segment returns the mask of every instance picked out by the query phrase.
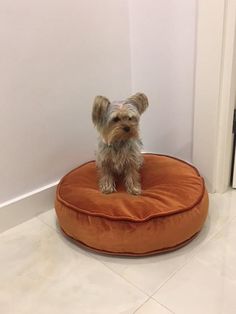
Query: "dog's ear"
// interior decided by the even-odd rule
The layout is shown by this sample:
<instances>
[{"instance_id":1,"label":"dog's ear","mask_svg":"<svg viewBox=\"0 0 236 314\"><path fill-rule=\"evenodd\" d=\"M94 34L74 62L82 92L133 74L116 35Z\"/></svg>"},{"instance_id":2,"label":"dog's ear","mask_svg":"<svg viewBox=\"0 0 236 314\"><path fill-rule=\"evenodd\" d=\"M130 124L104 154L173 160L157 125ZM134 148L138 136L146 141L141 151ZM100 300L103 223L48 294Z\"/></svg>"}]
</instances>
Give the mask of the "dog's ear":
<instances>
[{"instance_id":1,"label":"dog's ear","mask_svg":"<svg viewBox=\"0 0 236 314\"><path fill-rule=\"evenodd\" d=\"M99 126L98 127L102 125L105 119L105 114L110 104L110 102L106 97L102 96L96 96L93 105L92 116L92 120L95 126Z\"/></svg>"},{"instance_id":2,"label":"dog's ear","mask_svg":"<svg viewBox=\"0 0 236 314\"><path fill-rule=\"evenodd\" d=\"M143 93L136 93L136 94L129 97L128 100L129 101L131 101L136 107L137 108L140 115L145 111L148 106L149 105L147 96Z\"/></svg>"}]
</instances>

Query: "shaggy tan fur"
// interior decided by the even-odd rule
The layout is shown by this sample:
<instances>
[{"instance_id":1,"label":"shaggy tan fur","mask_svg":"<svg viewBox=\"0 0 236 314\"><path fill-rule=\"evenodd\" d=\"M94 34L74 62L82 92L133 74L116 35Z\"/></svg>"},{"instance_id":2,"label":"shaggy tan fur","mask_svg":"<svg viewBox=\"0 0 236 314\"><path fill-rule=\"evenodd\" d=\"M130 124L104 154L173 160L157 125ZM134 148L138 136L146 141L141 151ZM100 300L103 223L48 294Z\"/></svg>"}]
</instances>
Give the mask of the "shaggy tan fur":
<instances>
[{"instance_id":1,"label":"shaggy tan fur","mask_svg":"<svg viewBox=\"0 0 236 314\"><path fill-rule=\"evenodd\" d=\"M121 177L123 178L127 191L132 194L137 195L141 193L140 177L139 170L143 161L141 153L142 144L139 135L139 123L140 115L145 111L148 106L148 101L147 96L141 93L138 93L123 101L116 101L111 103L106 97L101 96L97 96L94 101L92 113L92 119L100 135L98 147L97 160L97 165L100 177L99 184L100 190L104 193L111 193L116 191L116 180Z\"/></svg>"}]
</instances>

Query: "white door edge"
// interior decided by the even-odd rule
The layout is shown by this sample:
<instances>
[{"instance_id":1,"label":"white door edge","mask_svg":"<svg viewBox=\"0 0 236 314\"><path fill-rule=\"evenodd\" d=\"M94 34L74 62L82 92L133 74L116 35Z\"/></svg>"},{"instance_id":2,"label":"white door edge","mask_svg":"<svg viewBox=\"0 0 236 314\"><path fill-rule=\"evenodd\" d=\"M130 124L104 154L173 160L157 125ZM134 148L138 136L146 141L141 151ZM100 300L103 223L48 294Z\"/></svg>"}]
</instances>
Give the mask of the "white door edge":
<instances>
[{"instance_id":1,"label":"white door edge","mask_svg":"<svg viewBox=\"0 0 236 314\"><path fill-rule=\"evenodd\" d=\"M198 167L206 182L209 192L223 192L229 188L233 137L232 132L233 115L235 95L236 76L235 67L235 35L236 13L236 0L198 0L197 32L196 61L194 108L193 152L193 163Z\"/></svg>"}]
</instances>

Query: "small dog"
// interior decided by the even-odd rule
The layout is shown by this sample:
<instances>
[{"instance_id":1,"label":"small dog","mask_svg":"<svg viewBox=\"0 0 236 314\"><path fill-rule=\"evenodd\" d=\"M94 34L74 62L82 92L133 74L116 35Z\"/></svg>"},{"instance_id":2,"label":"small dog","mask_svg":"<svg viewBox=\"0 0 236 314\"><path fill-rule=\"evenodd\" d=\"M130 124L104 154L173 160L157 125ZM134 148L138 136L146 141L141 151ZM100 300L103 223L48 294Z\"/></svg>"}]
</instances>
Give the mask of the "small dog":
<instances>
[{"instance_id":1,"label":"small dog","mask_svg":"<svg viewBox=\"0 0 236 314\"><path fill-rule=\"evenodd\" d=\"M127 192L134 195L137 195L141 193L140 177L139 171L143 161L141 150L142 144L139 135L139 121L141 114L145 111L148 106L148 98L142 93L138 93L123 101L115 101L111 103L106 97L101 96L97 96L94 101L92 113L92 120L100 135L97 157L97 166L100 175L99 186L101 192L109 194L116 191L116 179L121 176L123 177Z\"/></svg>"}]
</instances>

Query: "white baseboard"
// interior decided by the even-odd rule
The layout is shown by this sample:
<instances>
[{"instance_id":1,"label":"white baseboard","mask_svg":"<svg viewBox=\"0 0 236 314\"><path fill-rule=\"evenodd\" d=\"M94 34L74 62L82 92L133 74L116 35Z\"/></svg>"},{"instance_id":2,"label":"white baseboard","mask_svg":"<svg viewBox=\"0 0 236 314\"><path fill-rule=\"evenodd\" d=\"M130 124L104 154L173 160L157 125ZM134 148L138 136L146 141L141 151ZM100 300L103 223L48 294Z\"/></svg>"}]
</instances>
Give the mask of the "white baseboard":
<instances>
[{"instance_id":1,"label":"white baseboard","mask_svg":"<svg viewBox=\"0 0 236 314\"><path fill-rule=\"evenodd\" d=\"M56 191L56 187L58 182L53 183L16 198L4 203L0 204L0 233L19 224L25 221L33 218L40 214L53 208L54 207L54 203Z\"/></svg>"}]
</instances>

